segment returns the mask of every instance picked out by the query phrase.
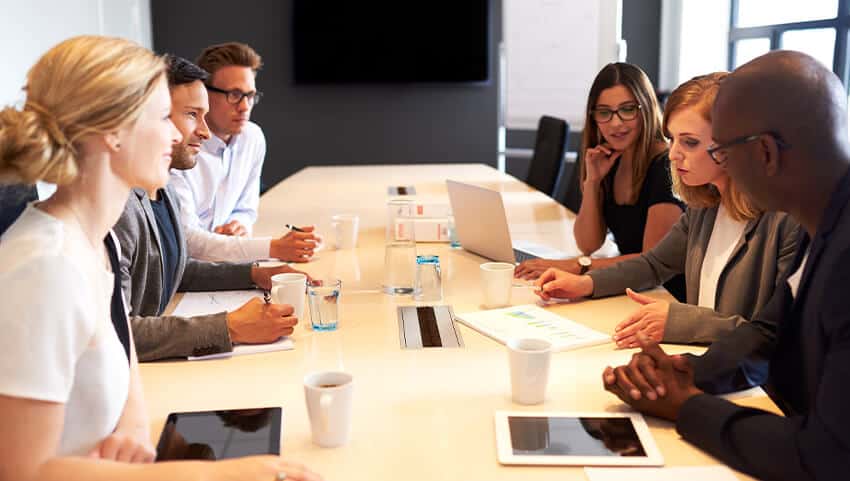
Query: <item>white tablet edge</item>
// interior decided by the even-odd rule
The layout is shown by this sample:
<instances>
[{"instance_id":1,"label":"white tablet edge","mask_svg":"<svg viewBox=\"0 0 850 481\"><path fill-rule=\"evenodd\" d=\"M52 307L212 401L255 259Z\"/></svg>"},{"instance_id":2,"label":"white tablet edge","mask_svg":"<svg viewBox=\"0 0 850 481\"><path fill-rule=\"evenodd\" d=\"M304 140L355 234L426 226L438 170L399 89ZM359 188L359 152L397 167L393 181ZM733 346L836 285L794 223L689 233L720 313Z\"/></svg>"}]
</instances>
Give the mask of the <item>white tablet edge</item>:
<instances>
[{"instance_id":1,"label":"white tablet edge","mask_svg":"<svg viewBox=\"0 0 850 481\"><path fill-rule=\"evenodd\" d=\"M495 411L495 424L498 462L504 465L554 465L577 466L664 466L664 460L641 413L582 412L518 411ZM508 417L609 417L613 418L620 417L630 418L640 441L647 455L646 457L588 456L564 456L548 455L542 456L514 455L512 447L508 422Z\"/></svg>"}]
</instances>

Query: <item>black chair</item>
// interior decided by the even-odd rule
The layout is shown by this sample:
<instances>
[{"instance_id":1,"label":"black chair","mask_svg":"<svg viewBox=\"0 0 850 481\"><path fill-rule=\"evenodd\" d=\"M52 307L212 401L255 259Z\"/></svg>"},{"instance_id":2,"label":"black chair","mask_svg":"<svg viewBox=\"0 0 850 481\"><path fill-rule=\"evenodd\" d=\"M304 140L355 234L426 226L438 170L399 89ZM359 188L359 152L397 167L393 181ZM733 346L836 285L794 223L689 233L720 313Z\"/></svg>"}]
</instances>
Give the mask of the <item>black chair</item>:
<instances>
[{"instance_id":1,"label":"black chair","mask_svg":"<svg viewBox=\"0 0 850 481\"><path fill-rule=\"evenodd\" d=\"M526 180L527 184L549 196L554 196L557 189L558 183L563 175L564 156L569 132L567 121L549 116L544 116L539 120L534 150Z\"/></svg>"},{"instance_id":2,"label":"black chair","mask_svg":"<svg viewBox=\"0 0 850 481\"><path fill-rule=\"evenodd\" d=\"M578 157L574 163L565 164L563 177L570 180L560 183L555 196L552 197L573 212L577 214L583 200L582 199L579 161Z\"/></svg>"},{"instance_id":3,"label":"black chair","mask_svg":"<svg viewBox=\"0 0 850 481\"><path fill-rule=\"evenodd\" d=\"M38 199L37 189L34 185L18 184L0 184L0 235L6 231L17 219L26 207L27 203Z\"/></svg>"}]
</instances>

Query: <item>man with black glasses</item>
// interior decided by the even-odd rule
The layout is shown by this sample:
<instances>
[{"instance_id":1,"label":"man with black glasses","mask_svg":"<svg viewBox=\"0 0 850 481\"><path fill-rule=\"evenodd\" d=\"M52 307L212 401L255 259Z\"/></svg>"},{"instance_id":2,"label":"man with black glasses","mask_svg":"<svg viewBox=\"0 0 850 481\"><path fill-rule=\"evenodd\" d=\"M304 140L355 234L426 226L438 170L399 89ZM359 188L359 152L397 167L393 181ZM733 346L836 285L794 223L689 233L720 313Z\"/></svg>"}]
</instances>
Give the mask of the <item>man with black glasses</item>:
<instances>
[{"instance_id":1,"label":"man with black glasses","mask_svg":"<svg viewBox=\"0 0 850 481\"><path fill-rule=\"evenodd\" d=\"M850 312L847 301L847 287L850 283L850 146L847 135L847 95L838 77L810 56L797 52L776 50L738 68L723 81L713 108L712 136L716 145L708 150L715 162L725 167L732 179L755 203L766 210L787 211L804 229L790 274L776 289L772 298L752 321L716 341L703 356L668 356L658 345L641 338L642 352L635 354L629 365L606 369L603 375L604 388L642 412L675 421L678 433L686 440L737 469L763 480L845 480L850 472ZM762 384L786 416L740 406L711 395L754 385Z\"/></svg>"},{"instance_id":2,"label":"man with black glasses","mask_svg":"<svg viewBox=\"0 0 850 481\"><path fill-rule=\"evenodd\" d=\"M250 237L257 217L260 189L260 177L266 152L266 140L260 127L249 120L252 109L261 99L261 92L257 91L255 79L263 60L249 45L232 42L208 47L202 52L197 61L200 67L211 74L206 82L210 110L206 117L212 136L200 146L197 165L194 169L172 172L172 184L179 197L184 213L183 224L188 230L197 227L223 235ZM312 256L316 238L312 233L313 227L303 227L304 232L292 233L292 254L286 260L308 259ZM269 239L247 239L244 243L248 258L265 258L269 256ZM213 260L224 259L233 260L231 255L199 252L190 238L189 243L190 254L195 257Z\"/></svg>"}]
</instances>

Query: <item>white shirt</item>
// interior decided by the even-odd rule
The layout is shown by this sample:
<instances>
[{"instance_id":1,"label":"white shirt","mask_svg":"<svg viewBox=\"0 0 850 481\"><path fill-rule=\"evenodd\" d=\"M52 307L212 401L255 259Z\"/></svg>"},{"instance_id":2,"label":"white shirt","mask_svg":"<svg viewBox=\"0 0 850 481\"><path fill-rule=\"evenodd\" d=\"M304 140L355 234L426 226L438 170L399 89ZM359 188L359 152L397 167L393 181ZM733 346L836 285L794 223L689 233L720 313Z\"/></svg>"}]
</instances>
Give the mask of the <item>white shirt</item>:
<instances>
[{"instance_id":1,"label":"white shirt","mask_svg":"<svg viewBox=\"0 0 850 481\"><path fill-rule=\"evenodd\" d=\"M188 256L202 261L250 262L270 258L270 237L228 236L211 232L196 226L184 226L184 233L187 244Z\"/></svg>"},{"instance_id":2,"label":"white shirt","mask_svg":"<svg viewBox=\"0 0 850 481\"><path fill-rule=\"evenodd\" d=\"M85 455L114 430L120 418L127 400L129 387L129 363L111 321L110 302L113 289L113 275L105 269L104 258L97 259L87 240L69 233L62 222L30 204L19 218L7 231L0 242L0 334L0 395L62 403L65 407L64 422L57 452L60 456Z\"/></svg>"},{"instance_id":3,"label":"white shirt","mask_svg":"<svg viewBox=\"0 0 850 481\"><path fill-rule=\"evenodd\" d=\"M743 233L747 222L733 220L721 203L718 210L710 239L707 246L701 269L698 305L711 309L716 309L716 294L718 282L720 277Z\"/></svg>"},{"instance_id":4,"label":"white shirt","mask_svg":"<svg viewBox=\"0 0 850 481\"><path fill-rule=\"evenodd\" d=\"M788 277L787 282L791 290L793 298L796 298L799 286L805 266L807 262L808 257L810 250L810 245L806 251L799 267L793 274Z\"/></svg>"},{"instance_id":5,"label":"white shirt","mask_svg":"<svg viewBox=\"0 0 850 481\"><path fill-rule=\"evenodd\" d=\"M266 151L266 140L259 126L251 122L247 122L242 132L231 137L229 145L214 135L202 144L201 152L197 155L197 164L194 168L186 170L171 170L171 182L181 202L183 215L182 224L186 227L196 226L208 231L235 219L250 231L256 220L260 189L260 176Z\"/></svg>"}]
</instances>

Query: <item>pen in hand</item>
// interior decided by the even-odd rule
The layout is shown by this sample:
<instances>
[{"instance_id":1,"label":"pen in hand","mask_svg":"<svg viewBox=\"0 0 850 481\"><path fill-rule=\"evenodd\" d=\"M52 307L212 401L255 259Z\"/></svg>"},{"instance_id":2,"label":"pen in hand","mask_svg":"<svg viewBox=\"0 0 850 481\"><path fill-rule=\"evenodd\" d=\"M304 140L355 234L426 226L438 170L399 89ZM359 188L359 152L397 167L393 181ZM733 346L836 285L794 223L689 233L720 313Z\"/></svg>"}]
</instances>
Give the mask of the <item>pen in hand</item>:
<instances>
[{"instance_id":1,"label":"pen in hand","mask_svg":"<svg viewBox=\"0 0 850 481\"><path fill-rule=\"evenodd\" d=\"M266 304L270 304L271 302L271 298L270 294L268 290L263 290L263 295L264 303Z\"/></svg>"},{"instance_id":2,"label":"pen in hand","mask_svg":"<svg viewBox=\"0 0 850 481\"><path fill-rule=\"evenodd\" d=\"M305 232L304 230L296 226L289 224L285 224L284 226L289 229L296 232Z\"/></svg>"}]
</instances>

